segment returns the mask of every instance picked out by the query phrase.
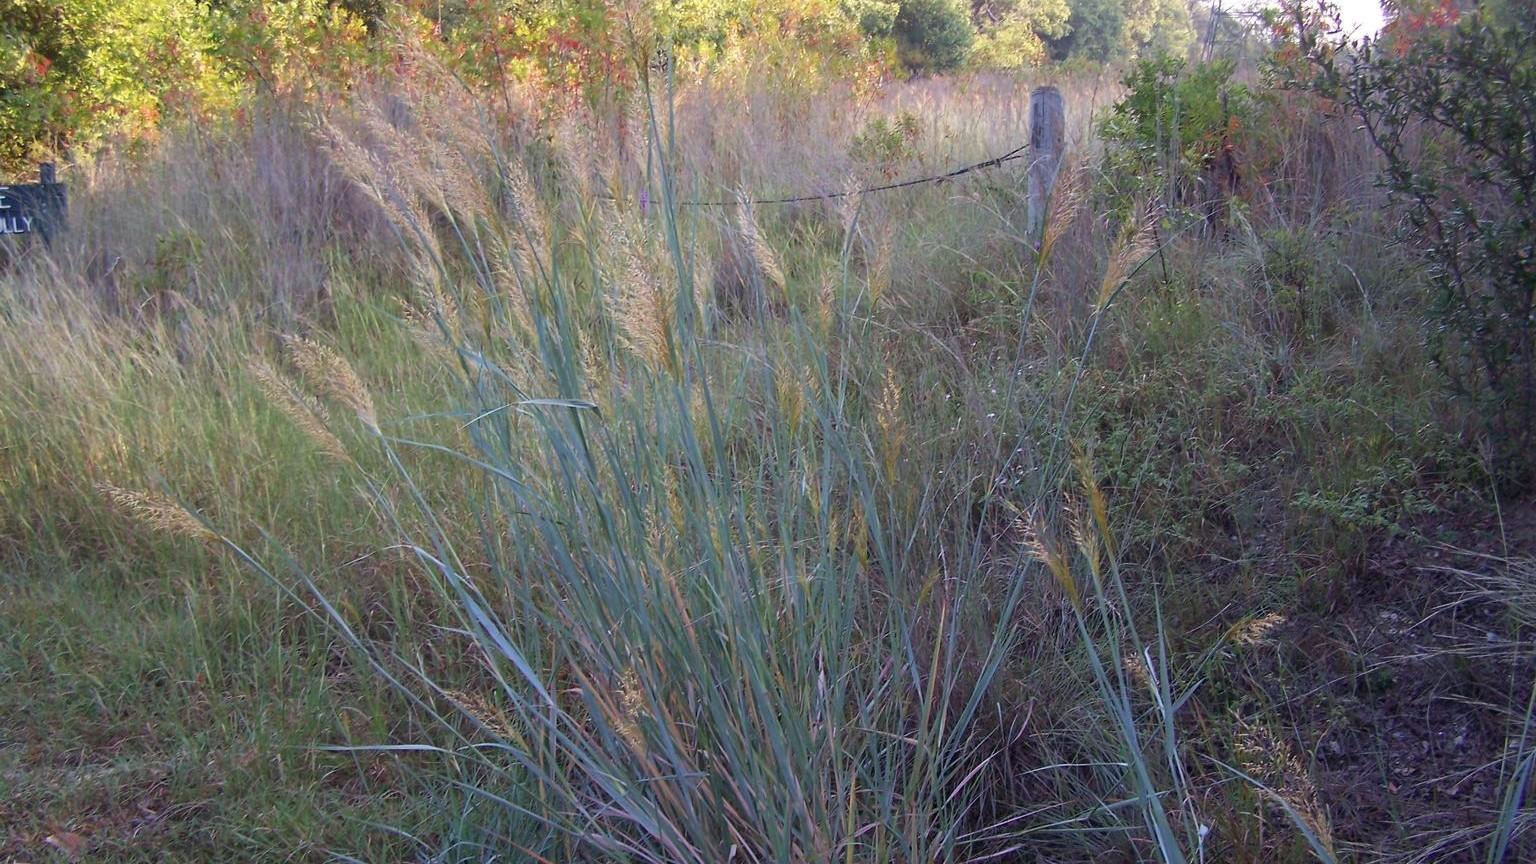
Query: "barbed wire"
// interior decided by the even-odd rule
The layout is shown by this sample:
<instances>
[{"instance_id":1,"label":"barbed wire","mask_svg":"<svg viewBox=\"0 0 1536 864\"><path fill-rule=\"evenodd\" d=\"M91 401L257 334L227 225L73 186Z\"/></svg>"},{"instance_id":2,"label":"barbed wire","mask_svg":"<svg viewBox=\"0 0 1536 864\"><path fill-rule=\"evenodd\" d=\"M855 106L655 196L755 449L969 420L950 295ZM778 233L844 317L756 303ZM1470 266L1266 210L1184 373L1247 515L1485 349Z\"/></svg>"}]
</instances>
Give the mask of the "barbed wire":
<instances>
[{"instance_id":1,"label":"barbed wire","mask_svg":"<svg viewBox=\"0 0 1536 864\"><path fill-rule=\"evenodd\" d=\"M741 204L754 205L773 205L837 199L900 189L931 183L945 182L968 174L997 167L1025 156L1029 146L1025 144L997 157L959 167L945 173L855 189L771 198L751 199L687 200L675 202L677 206L710 207L737 206Z\"/></svg>"}]
</instances>

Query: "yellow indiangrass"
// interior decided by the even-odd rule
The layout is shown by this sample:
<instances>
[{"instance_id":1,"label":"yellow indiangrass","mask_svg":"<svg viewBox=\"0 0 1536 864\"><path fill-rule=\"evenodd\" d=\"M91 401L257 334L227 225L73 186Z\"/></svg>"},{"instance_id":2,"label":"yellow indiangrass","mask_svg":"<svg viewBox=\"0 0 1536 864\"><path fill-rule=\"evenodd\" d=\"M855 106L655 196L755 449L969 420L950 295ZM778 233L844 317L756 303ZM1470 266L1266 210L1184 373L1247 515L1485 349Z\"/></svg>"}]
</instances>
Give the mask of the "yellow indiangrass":
<instances>
[{"instance_id":1,"label":"yellow indiangrass","mask_svg":"<svg viewBox=\"0 0 1536 864\"><path fill-rule=\"evenodd\" d=\"M644 358L654 366L674 371L671 346L672 339L674 299L652 267L644 250L627 225L616 216L607 224L605 232L609 254L616 259L612 264L616 274L614 315L620 338L630 350Z\"/></svg>"},{"instance_id":2,"label":"yellow indiangrass","mask_svg":"<svg viewBox=\"0 0 1536 864\"><path fill-rule=\"evenodd\" d=\"M868 268L867 279L871 305L877 305L890 286L891 280L894 240L891 230L888 228L878 236Z\"/></svg>"},{"instance_id":3,"label":"yellow indiangrass","mask_svg":"<svg viewBox=\"0 0 1536 864\"><path fill-rule=\"evenodd\" d=\"M1278 613L1269 613L1260 616L1247 618L1234 625L1228 632L1228 638L1234 645L1255 645L1265 642L1272 631L1285 624L1287 619Z\"/></svg>"},{"instance_id":4,"label":"yellow indiangrass","mask_svg":"<svg viewBox=\"0 0 1536 864\"><path fill-rule=\"evenodd\" d=\"M1063 176L1053 192L1049 214L1043 231L1039 257L1043 261L1049 258L1052 251L1075 219L1085 196L1085 183L1081 180L1079 171L1062 171Z\"/></svg>"},{"instance_id":5,"label":"yellow indiangrass","mask_svg":"<svg viewBox=\"0 0 1536 864\"><path fill-rule=\"evenodd\" d=\"M218 536L178 503L163 496L129 490L104 482L97 482L94 487L98 494L120 515L149 529L172 536L208 542L216 541Z\"/></svg>"},{"instance_id":6,"label":"yellow indiangrass","mask_svg":"<svg viewBox=\"0 0 1536 864\"><path fill-rule=\"evenodd\" d=\"M301 391L279 373L264 362L257 360L249 363L248 368L264 397L314 443L321 452L339 463L348 463L352 460L342 443L326 426L327 412L321 403Z\"/></svg>"},{"instance_id":7,"label":"yellow indiangrass","mask_svg":"<svg viewBox=\"0 0 1536 864\"><path fill-rule=\"evenodd\" d=\"M1071 498L1068 503L1070 528L1075 542L1087 565L1096 588L1102 585L1102 547L1099 534L1092 526L1081 501Z\"/></svg>"},{"instance_id":8,"label":"yellow indiangrass","mask_svg":"<svg viewBox=\"0 0 1536 864\"><path fill-rule=\"evenodd\" d=\"M1081 610L1082 600L1079 587L1072 573L1066 556L1060 545L1047 532L1043 525L1037 521L1029 528L1024 540L1025 550L1034 558L1049 570L1072 604L1074 608Z\"/></svg>"},{"instance_id":9,"label":"yellow indiangrass","mask_svg":"<svg viewBox=\"0 0 1536 864\"><path fill-rule=\"evenodd\" d=\"M504 740L515 741L521 740L500 710L492 705L485 697L465 691L446 689L442 691L454 702L459 709L496 735Z\"/></svg>"},{"instance_id":10,"label":"yellow indiangrass","mask_svg":"<svg viewBox=\"0 0 1536 864\"><path fill-rule=\"evenodd\" d=\"M1074 445L1074 461L1088 509L1097 528L1099 537L1109 558L1113 561L1116 554L1114 539L1110 529L1106 500L1096 478L1090 457L1082 448Z\"/></svg>"},{"instance_id":11,"label":"yellow indiangrass","mask_svg":"<svg viewBox=\"0 0 1536 864\"><path fill-rule=\"evenodd\" d=\"M377 417L371 395L347 360L329 348L299 336L286 336L284 340L294 365L311 383L326 395L350 409L371 431L378 432Z\"/></svg>"},{"instance_id":12,"label":"yellow indiangrass","mask_svg":"<svg viewBox=\"0 0 1536 864\"><path fill-rule=\"evenodd\" d=\"M776 288L783 289L786 283L785 276L776 256L764 237L755 217L754 209L744 190L739 190L738 226L746 246L758 268L766 280Z\"/></svg>"},{"instance_id":13,"label":"yellow indiangrass","mask_svg":"<svg viewBox=\"0 0 1536 864\"><path fill-rule=\"evenodd\" d=\"M882 390L875 406L876 421L881 433L881 439L885 468L888 476L894 475L896 468L896 460L899 455L904 439L904 428L902 414L902 390L893 368L887 365Z\"/></svg>"},{"instance_id":14,"label":"yellow indiangrass","mask_svg":"<svg viewBox=\"0 0 1536 864\"><path fill-rule=\"evenodd\" d=\"M645 714L645 698L637 675L632 667L625 669L620 678L618 692L618 730L636 751L643 752L645 748L645 739L637 721Z\"/></svg>"},{"instance_id":15,"label":"yellow indiangrass","mask_svg":"<svg viewBox=\"0 0 1536 864\"><path fill-rule=\"evenodd\" d=\"M1234 754L1238 763L1245 771L1263 782L1273 796L1285 805L1317 839L1324 849L1332 851L1334 845L1330 819L1311 776L1291 747L1280 741L1268 727L1254 723L1246 718L1239 718L1234 739Z\"/></svg>"},{"instance_id":16,"label":"yellow indiangrass","mask_svg":"<svg viewBox=\"0 0 1536 864\"><path fill-rule=\"evenodd\" d=\"M862 203L862 194L860 190L857 176L851 173L845 180L843 186L843 195L837 206L841 226L845 234L852 232L855 228Z\"/></svg>"},{"instance_id":17,"label":"yellow indiangrass","mask_svg":"<svg viewBox=\"0 0 1536 864\"><path fill-rule=\"evenodd\" d=\"M1107 307L1114 294L1130 277L1135 268L1156 249L1153 231L1154 219L1148 216L1138 225L1133 225L1121 237L1107 264L1095 304L1095 312L1100 312Z\"/></svg>"}]
</instances>

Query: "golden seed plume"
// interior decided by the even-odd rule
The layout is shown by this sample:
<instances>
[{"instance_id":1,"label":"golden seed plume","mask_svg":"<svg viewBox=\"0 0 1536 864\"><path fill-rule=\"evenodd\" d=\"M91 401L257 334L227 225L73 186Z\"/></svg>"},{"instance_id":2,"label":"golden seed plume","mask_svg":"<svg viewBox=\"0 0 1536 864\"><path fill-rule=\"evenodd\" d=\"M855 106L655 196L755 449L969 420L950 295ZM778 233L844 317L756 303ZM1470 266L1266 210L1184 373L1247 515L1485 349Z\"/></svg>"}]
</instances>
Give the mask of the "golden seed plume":
<instances>
[{"instance_id":1,"label":"golden seed plume","mask_svg":"<svg viewBox=\"0 0 1536 864\"><path fill-rule=\"evenodd\" d=\"M329 348L299 336L285 336L284 341L294 365L308 381L326 395L350 409L371 431L378 432L377 417L371 395L347 360Z\"/></svg>"},{"instance_id":2,"label":"golden seed plume","mask_svg":"<svg viewBox=\"0 0 1536 864\"><path fill-rule=\"evenodd\" d=\"M1228 637L1231 642L1238 645L1254 645L1266 642L1273 631L1286 623L1286 617L1275 612L1247 618L1234 625L1228 632Z\"/></svg>"},{"instance_id":3,"label":"golden seed plume","mask_svg":"<svg viewBox=\"0 0 1536 864\"><path fill-rule=\"evenodd\" d=\"M825 339L829 337L838 312L838 293L840 286L840 277L838 273L829 269L823 273L819 291L816 296L815 320L818 328L818 335Z\"/></svg>"},{"instance_id":4,"label":"golden seed plume","mask_svg":"<svg viewBox=\"0 0 1536 864\"><path fill-rule=\"evenodd\" d=\"M1334 845L1330 819L1311 776L1291 747L1280 741L1268 727L1252 722L1245 718L1239 718L1234 739L1234 754L1238 763L1246 772L1262 782L1276 798L1285 803L1325 849L1332 851Z\"/></svg>"},{"instance_id":5,"label":"golden seed plume","mask_svg":"<svg viewBox=\"0 0 1536 864\"><path fill-rule=\"evenodd\" d=\"M1135 685L1148 690L1155 691L1155 687L1153 683L1145 657L1134 653L1128 653L1124 659L1124 665L1128 676Z\"/></svg>"},{"instance_id":6,"label":"golden seed plume","mask_svg":"<svg viewBox=\"0 0 1536 864\"><path fill-rule=\"evenodd\" d=\"M1075 444L1073 462L1076 468L1089 512L1097 529L1099 537L1110 560L1115 560L1116 548L1108 517L1107 502L1094 472L1090 455Z\"/></svg>"},{"instance_id":7,"label":"golden seed plume","mask_svg":"<svg viewBox=\"0 0 1536 864\"><path fill-rule=\"evenodd\" d=\"M744 188L737 192L738 203L738 227L745 244L754 262L766 281L776 288L783 289L786 283L784 273L775 254L764 237L755 216L755 210Z\"/></svg>"},{"instance_id":8,"label":"golden seed plume","mask_svg":"<svg viewBox=\"0 0 1536 864\"><path fill-rule=\"evenodd\" d=\"M493 705L485 697L465 691L446 689L442 691L452 700L459 709L503 740L515 741L519 739L502 711Z\"/></svg>"},{"instance_id":9,"label":"golden seed plume","mask_svg":"<svg viewBox=\"0 0 1536 864\"><path fill-rule=\"evenodd\" d=\"M871 306L877 305L891 284L894 237L893 229L888 226L878 234L868 268L867 277Z\"/></svg>"},{"instance_id":10,"label":"golden seed plume","mask_svg":"<svg viewBox=\"0 0 1536 864\"><path fill-rule=\"evenodd\" d=\"M1117 290L1128 280L1137 266L1155 251L1156 247L1153 229L1156 215L1144 218L1140 224L1129 227L1122 235L1108 261L1095 304L1095 312L1101 311L1106 308Z\"/></svg>"},{"instance_id":11,"label":"golden seed plume","mask_svg":"<svg viewBox=\"0 0 1536 864\"><path fill-rule=\"evenodd\" d=\"M248 368L264 397L314 443L321 452L339 463L349 463L351 459L339 439L326 427L327 411L321 403L304 393L267 364L259 360L248 363Z\"/></svg>"},{"instance_id":12,"label":"golden seed plume","mask_svg":"<svg viewBox=\"0 0 1536 864\"><path fill-rule=\"evenodd\" d=\"M1085 197L1086 184L1078 170L1062 171L1062 178L1053 191L1051 205L1043 232L1040 255L1041 260L1048 259L1052 251L1074 221Z\"/></svg>"},{"instance_id":13,"label":"golden seed plume","mask_svg":"<svg viewBox=\"0 0 1536 864\"><path fill-rule=\"evenodd\" d=\"M856 175L850 174L845 180L843 186L844 195L840 200L837 207L840 223L845 234L852 232L855 228L862 203L862 194L859 190L859 182Z\"/></svg>"},{"instance_id":14,"label":"golden seed plume","mask_svg":"<svg viewBox=\"0 0 1536 864\"><path fill-rule=\"evenodd\" d=\"M646 705L645 698L637 675L632 667L625 669L619 681L617 729L637 752L643 752L645 748L645 741L643 733L638 724L639 719L644 716Z\"/></svg>"},{"instance_id":15,"label":"golden seed plume","mask_svg":"<svg viewBox=\"0 0 1536 864\"><path fill-rule=\"evenodd\" d=\"M887 365L883 385L875 407L876 421L880 431L884 466L888 476L894 476L897 466L896 462L904 440L905 426L902 415L902 390L893 368Z\"/></svg>"},{"instance_id":16,"label":"golden seed plume","mask_svg":"<svg viewBox=\"0 0 1536 864\"><path fill-rule=\"evenodd\" d=\"M163 496L132 491L103 482L97 482L94 489L119 515L154 531L177 537L207 542L217 541L219 537L188 511L176 502Z\"/></svg>"},{"instance_id":17,"label":"golden seed plume","mask_svg":"<svg viewBox=\"0 0 1536 864\"><path fill-rule=\"evenodd\" d=\"M648 361L655 368L672 368L672 334L674 314L674 298L659 275L637 233L615 214L606 225L605 236L616 284L614 314L621 341L632 351Z\"/></svg>"},{"instance_id":18,"label":"golden seed plume","mask_svg":"<svg viewBox=\"0 0 1536 864\"><path fill-rule=\"evenodd\" d=\"M506 167L504 180L508 193L508 200L518 234L517 242L520 251L531 259L536 259L538 254L548 248L549 228L533 183L523 166L516 162L509 162Z\"/></svg>"},{"instance_id":19,"label":"golden seed plume","mask_svg":"<svg viewBox=\"0 0 1536 864\"><path fill-rule=\"evenodd\" d=\"M1030 527L1024 539L1025 550L1034 558L1046 567L1066 594L1075 609L1082 610L1082 599L1078 584L1072 573L1067 557L1059 542L1047 532L1043 524L1036 520Z\"/></svg>"},{"instance_id":20,"label":"golden seed plume","mask_svg":"<svg viewBox=\"0 0 1536 864\"><path fill-rule=\"evenodd\" d=\"M1089 571L1096 587L1102 586L1102 546L1099 540L1099 535L1092 523L1091 518L1086 512L1087 508L1079 500L1069 498L1068 507L1070 528L1075 542L1088 565Z\"/></svg>"}]
</instances>

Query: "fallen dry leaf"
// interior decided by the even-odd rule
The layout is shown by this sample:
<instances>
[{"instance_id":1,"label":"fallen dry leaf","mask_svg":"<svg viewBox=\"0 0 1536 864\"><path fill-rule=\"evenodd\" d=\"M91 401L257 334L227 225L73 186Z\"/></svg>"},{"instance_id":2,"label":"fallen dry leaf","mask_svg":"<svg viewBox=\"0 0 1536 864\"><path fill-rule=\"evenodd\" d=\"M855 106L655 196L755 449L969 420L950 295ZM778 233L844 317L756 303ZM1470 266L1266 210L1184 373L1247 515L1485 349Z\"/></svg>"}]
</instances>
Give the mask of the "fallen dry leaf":
<instances>
[{"instance_id":1,"label":"fallen dry leaf","mask_svg":"<svg viewBox=\"0 0 1536 864\"><path fill-rule=\"evenodd\" d=\"M51 835L45 839L45 843L61 851L71 860L75 859L84 851L87 844L86 838L78 834L66 831Z\"/></svg>"}]
</instances>

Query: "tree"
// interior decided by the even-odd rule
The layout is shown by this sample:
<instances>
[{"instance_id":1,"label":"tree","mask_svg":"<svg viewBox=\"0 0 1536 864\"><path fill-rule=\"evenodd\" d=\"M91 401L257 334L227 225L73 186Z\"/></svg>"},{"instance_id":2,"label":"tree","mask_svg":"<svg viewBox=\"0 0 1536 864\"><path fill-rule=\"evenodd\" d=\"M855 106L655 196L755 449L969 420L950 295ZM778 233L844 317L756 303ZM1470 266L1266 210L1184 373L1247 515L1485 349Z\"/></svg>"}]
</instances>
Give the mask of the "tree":
<instances>
[{"instance_id":1,"label":"tree","mask_svg":"<svg viewBox=\"0 0 1536 864\"><path fill-rule=\"evenodd\" d=\"M1127 0L1125 16L1125 46L1134 57L1150 57L1165 54L1182 58L1187 56L1196 39L1187 0Z\"/></svg>"},{"instance_id":2,"label":"tree","mask_svg":"<svg viewBox=\"0 0 1536 864\"><path fill-rule=\"evenodd\" d=\"M899 55L903 64L913 71L926 72L944 71L956 68L965 61L975 40L976 33L967 10L955 0L902 0L894 25Z\"/></svg>"},{"instance_id":3,"label":"tree","mask_svg":"<svg viewBox=\"0 0 1536 864\"><path fill-rule=\"evenodd\" d=\"M1052 55L1057 59L1080 57L1091 62L1106 62L1117 56L1123 49L1126 24L1126 12L1123 0L1073 0L1065 36L1052 40Z\"/></svg>"},{"instance_id":4,"label":"tree","mask_svg":"<svg viewBox=\"0 0 1536 864\"><path fill-rule=\"evenodd\" d=\"M220 101L231 94L233 84L214 51L214 9L195 0L51 0L0 0L0 155L0 163L12 165L47 152L63 152L76 143L87 142L117 131L133 137L152 132L163 114Z\"/></svg>"},{"instance_id":5,"label":"tree","mask_svg":"<svg viewBox=\"0 0 1536 864\"><path fill-rule=\"evenodd\" d=\"M1536 9L1495 2L1463 16L1450 3L1424 14L1403 12L1376 44L1338 45L1326 34L1306 33L1307 9L1293 8L1291 33L1322 74L1316 86L1353 107L1385 162L1385 184L1408 213L1407 236L1423 258L1434 292L1429 343L1432 358L1458 392L1477 408L1494 445L1496 477L1514 489L1536 482L1531 454L1536 447L1536 157L1536 118L1531 109L1531 94L1536 91Z\"/></svg>"},{"instance_id":6,"label":"tree","mask_svg":"<svg viewBox=\"0 0 1536 864\"><path fill-rule=\"evenodd\" d=\"M982 0L972 4L972 14L981 35L973 51L973 61L978 65L1000 68L1019 68L1039 65L1048 58L1046 40L1066 36L1071 9L1065 0Z\"/></svg>"}]
</instances>

